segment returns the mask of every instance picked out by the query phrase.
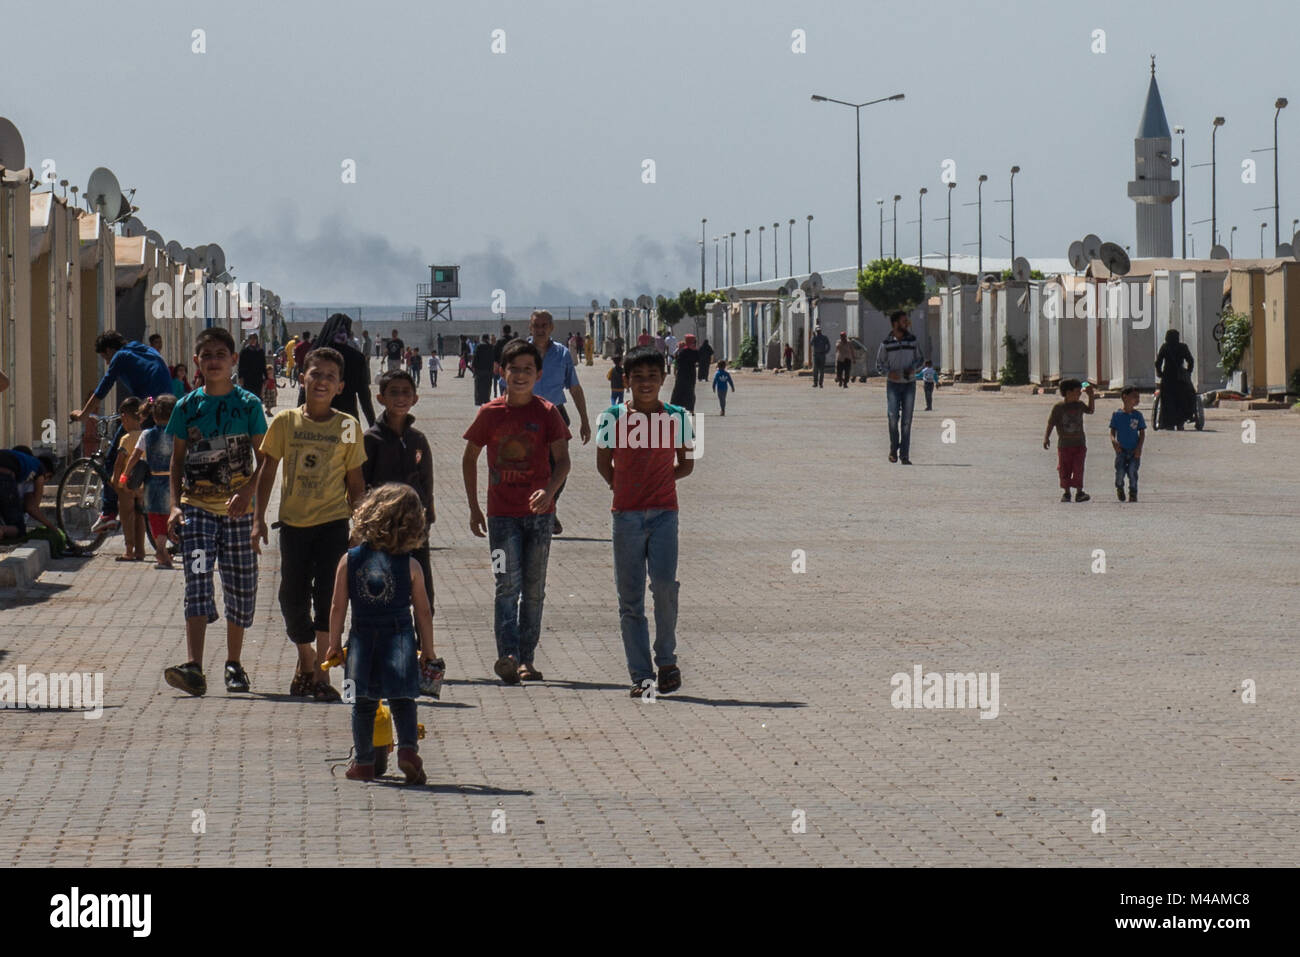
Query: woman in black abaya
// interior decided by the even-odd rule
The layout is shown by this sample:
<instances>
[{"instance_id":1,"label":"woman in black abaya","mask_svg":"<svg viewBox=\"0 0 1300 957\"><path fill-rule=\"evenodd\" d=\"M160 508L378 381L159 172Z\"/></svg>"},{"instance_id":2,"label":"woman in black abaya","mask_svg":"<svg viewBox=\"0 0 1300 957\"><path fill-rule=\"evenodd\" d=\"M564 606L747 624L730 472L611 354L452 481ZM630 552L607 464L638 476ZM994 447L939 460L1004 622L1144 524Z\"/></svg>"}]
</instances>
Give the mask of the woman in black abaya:
<instances>
[{"instance_id":1,"label":"woman in black abaya","mask_svg":"<svg viewBox=\"0 0 1300 957\"><path fill-rule=\"evenodd\" d=\"M1188 346L1180 341L1179 332L1170 328L1156 358L1155 367L1160 385L1160 413L1158 426L1162 429L1183 430L1184 424L1193 416L1195 409L1195 391L1192 383L1191 374L1194 368L1194 360Z\"/></svg>"},{"instance_id":2,"label":"woman in black abaya","mask_svg":"<svg viewBox=\"0 0 1300 957\"><path fill-rule=\"evenodd\" d=\"M341 353L345 361L344 378L344 391L331 402L331 407L361 420L358 408L364 413L366 426L374 425L375 415L370 395L370 377L367 357L350 344L352 319L344 313L335 313L328 318L313 345L319 347L330 347ZM300 406L305 404L305 390L300 387L298 402Z\"/></svg>"}]
</instances>

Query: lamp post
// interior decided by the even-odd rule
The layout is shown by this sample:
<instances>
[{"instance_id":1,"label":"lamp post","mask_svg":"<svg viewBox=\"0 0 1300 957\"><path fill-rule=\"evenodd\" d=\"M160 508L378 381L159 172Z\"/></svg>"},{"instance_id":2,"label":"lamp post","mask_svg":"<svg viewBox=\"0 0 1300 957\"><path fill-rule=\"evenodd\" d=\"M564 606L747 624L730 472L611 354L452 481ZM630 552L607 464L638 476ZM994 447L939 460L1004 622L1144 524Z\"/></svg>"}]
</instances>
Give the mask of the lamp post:
<instances>
[{"instance_id":1,"label":"lamp post","mask_svg":"<svg viewBox=\"0 0 1300 957\"><path fill-rule=\"evenodd\" d=\"M747 285L748 282L748 237L750 234L751 230L747 228L743 231L744 239L744 280Z\"/></svg>"},{"instance_id":2,"label":"lamp post","mask_svg":"<svg viewBox=\"0 0 1300 957\"><path fill-rule=\"evenodd\" d=\"M952 193L956 186L956 181L948 182L947 223L947 285L950 289L952 285L951 252L951 224L952 202Z\"/></svg>"},{"instance_id":3,"label":"lamp post","mask_svg":"<svg viewBox=\"0 0 1300 957\"><path fill-rule=\"evenodd\" d=\"M1182 236L1182 253L1181 258L1185 260L1187 256L1186 189L1185 138L1185 129L1181 126L1175 126L1172 131L1180 137L1180 221Z\"/></svg>"},{"instance_id":4,"label":"lamp post","mask_svg":"<svg viewBox=\"0 0 1300 957\"><path fill-rule=\"evenodd\" d=\"M918 268L923 268L923 197L929 191L924 187L920 187L918 197Z\"/></svg>"},{"instance_id":5,"label":"lamp post","mask_svg":"<svg viewBox=\"0 0 1300 957\"><path fill-rule=\"evenodd\" d=\"M883 198L878 198L876 202L878 206L879 214L879 258L883 259Z\"/></svg>"},{"instance_id":6,"label":"lamp post","mask_svg":"<svg viewBox=\"0 0 1300 957\"><path fill-rule=\"evenodd\" d=\"M765 226L760 226L758 240L759 252L758 273L759 271L758 279L761 283L763 279L762 257L763 251L763 239L762 234L766 228Z\"/></svg>"},{"instance_id":7,"label":"lamp post","mask_svg":"<svg viewBox=\"0 0 1300 957\"><path fill-rule=\"evenodd\" d=\"M977 195L978 237L978 251L977 284L982 281L983 270L982 267L982 184L989 178L984 174L980 174L978 178Z\"/></svg>"},{"instance_id":8,"label":"lamp post","mask_svg":"<svg viewBox=\"0 0 1300 957\"><path fill-rule=\"evenodd\" d=\"M729 269L729 280L728 285L734 285L734 241L737 233L733 230L729 235L730 262Z\"/></svg>"},{"instance_id":9,"label":"lamp post","mask_svg":"<svg viewBox=\"0 0 1300 957\"><path fill-rule=\"evenodd\" d=\"M1275 249L1281 243L1280 234L1279 180L1278 175L1279 162L1278 155L1278 118L1281 110L1287 106L1288 101L1284 96L1275 100L1274 135L1274 200Z\"/></svg>"},{"instance_id":10,"label":"lamp post","mask_svg":"<svg viewBox=\"0 0 1300 957\"><path fill-rule=\"evenodd\" d=\"M1259 225L1261 230L1260 237L1260 258L1264 259L1264 240L1267 222L1263 222Z\"/></svg>"},{"instance_id":11,"label":"lamp post","mask_svg":"<svg viewBox=\"0 0 1300 957\"><path fill-rule=\"evenodd\" d=\"M705 225L707 222L707 218L702 218L701 223L701 239L700 243L701 253L701 275L700 290L703 294L706 283L705 270Z\"/></svg>"},{"instance_id":12,"label":"lamp post","mask_svg":"<svg viewBox=\"0 0 1300 957\"><path fill-rule=\"evenodd\" d=\"M860 111L863 107L886 101L900 101L904 99L904 94L900 93L891 96L856 104L815 94L810 98L815 102L831 102L855 108L856 151L857 167L857 235L858 257L857 268L860 275L863 265L862 238L861 170L861 148Z\"/></svg>"},{"instance_id":13,"label":"lamp post","mask_svg":"<svg viewBox=\"0 0 1300 957\"><path fill-rule=\"evenodd\" d=\"M893 216L892 220L893 228L893 238L892 255L894 259L898 259L897 250L897 205L902 196L896 193L893 197Z\"/></svg>"},{"instance_id":14,"label":"lamp post","mask_svg":"<svg viewBox=\"0 0 1300 957\"><path fill-rule=\"evenodd\" d=\"M807 244L808 266L808 271L811 276L811 224L814 218L812 214L807 214Z\"/></svg>"},{"instance_id":15,"label":"lamp post","mask_svg":"<svg viewBox=\"0 0 1300 957\"><path fill-rule=\"evenodd\" d=\"M1019 165L1012 165L1010 172L1010 213L1011 217L1010 232L1011 259L1014 266L1015 259L1015 227L1014 204L1014 177L1020 170Z\"/></svg>"},{"instance_id":16,"label":"lamp post","mask_svg":"<svg viewBox=\"0 0 1300 957\"><path fill-rule=\"evenodd\" d=\"M774 278L777 278L779 269L779 251L778 244L779 228L780 222L773 223L774 252L773 261L773 268Z\"/></svg>"},{"instance_id":17,"label":"lamp post","mask_svg":"<svg viewBox=\"0 0 1300 957\"><path fill-rule=\"evenodd\" d=\"M1230 228L1230 259L1235 255L1235 233L1239 227L1235 225Z\"/></svg>"},{"instance_id":18,"label":"lamp post","mask_svg":"<svg viewBox=\"0 0 1300 957\"><path fill-rule=\"evenodd\" d=\"M1225 117L1219 116L1213 119L1211 172L1212 180L1211 239L1211 249L1217 241L1217 176L1216 143L1217 131L1225 122Z\"/></svg>"},{"instance_id":19,"label":"lamp post","mask_svg":"<svg viewBox=\"0 0 1300 957\"><path fill-rule=\"evenodd\" d=\"M792 218L788 222L788 246L789 250L788 254L790 275L793 276L793 252L792 231L796 219Z\"/></svg>"}]
</instances>

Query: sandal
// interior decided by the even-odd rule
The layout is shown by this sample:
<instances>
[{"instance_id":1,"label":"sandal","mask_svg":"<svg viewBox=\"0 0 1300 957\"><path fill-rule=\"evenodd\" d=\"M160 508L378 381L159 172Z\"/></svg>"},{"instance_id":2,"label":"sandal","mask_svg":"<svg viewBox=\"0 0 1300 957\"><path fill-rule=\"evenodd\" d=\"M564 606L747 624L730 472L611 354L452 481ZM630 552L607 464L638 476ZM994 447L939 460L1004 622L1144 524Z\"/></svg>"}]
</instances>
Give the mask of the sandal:
<instances>
[{"instance_id":1,"label":"sandal","mask_svg":"<svg viewBox=\"0 0 1300 957\"><path fill-rule=\"evenodd\" d=\"M494 666L494 671L506 685L514 685L520 683L520 677L518 671L518 666L513 656L508 655L498 659Z\"/></svg>"},{"instance_id":2,"label":"sandal","mask_svg":"<svg viewBox=\"0 0 1300 957\"><path fill-rule=\"evenodd\" d=\"M660 668L658 672L657 693L661 695L671 693L680 689L682 682L680 669L675 665L668 665Z\"/></svg>"},{"instance_id":3,"label":"sandal","mask_svg":"<svg viewBox=\"0 0 1300 957\"><path fill-rule=\"evenodd\" d=\"M540 681L544 680L542 673L529 664L523 663L518 666L517 672L518 678L522 681Z\"/></svg>"}]
</instances>

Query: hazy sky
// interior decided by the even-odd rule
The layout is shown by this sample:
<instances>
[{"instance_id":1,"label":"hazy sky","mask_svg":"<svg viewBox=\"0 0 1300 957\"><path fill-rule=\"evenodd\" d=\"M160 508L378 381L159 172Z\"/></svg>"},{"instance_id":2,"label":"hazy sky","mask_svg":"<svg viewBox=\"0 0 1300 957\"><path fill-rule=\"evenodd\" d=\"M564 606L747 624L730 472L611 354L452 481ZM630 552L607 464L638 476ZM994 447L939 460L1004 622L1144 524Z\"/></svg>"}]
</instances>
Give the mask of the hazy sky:
<instances>
[{"instance_id":1,"label":"hazy sky","mask_svg":"<svg viewBox=\"0 0 1300 957\"><path fill-rule=\"evenodd\" d=\"M1275 2L930 2L922 4L692 0L544 2L52 2L36 6L0 0L0 111L23 131L30 167L52 157L60 175L83 187L91 168L106 164L135 195L143 222L187 246L220 241L241 280L259 280L288 300L411 303L431 261L459 262L465 299L484 303L494 288L505 289L510 307L575 303L698 287L700 218L708 216L707 236L750 228L750 277L757 278L757 227L765 223L764 272L771 277L771 223L780 221L779 261L788 264L786 222L795 217L795 271L807 267L805 216L813 213L813 268L847 267L856 259L853 110L808 99L813 92L857 102L904 91L907 100L863 109L864 246L868 260L878 253L878 198L899 193L899 253L915 255L917 190L926 185L926 252L944 249L942 162L955 160L953 251L975 252L976 175L984 171L985 252L1006 256L1008 171L1016 163L1017 254L1059 257L1084 233L1133 244L1132 148L1154 53L1169 124L1188 127L1187 163L1209 162L1212 116L1228 118L1218 137L1218 216L1224 244L1235 224L1237 254L1257 255L1262 221L1272 247L1272 154L1250 151L1272 145L1273 101L1292 97L1280 120L1283 237L1300 214L1300 97L1295 51L1300 4ZM1189 169L1188 223L1210 217L1207 169ZM1208 252L1209 223L1193 227L1198 255ZM1258 161L1257 184L1243 184L1241 162ZM195 29L206 30L206 54L191 52ZM794 30L805 30L807 53L792 53ZM654 160L656 183L641 182L644 159ZM493 54L493 30L504 30L506 53ZM341 182L346 159L356 162L356 183ZM1097 29L1105 30L1106 53L1091 52ZM708 285L713 285L713 248L707 249Z\"/></svg>"}]
</instances>

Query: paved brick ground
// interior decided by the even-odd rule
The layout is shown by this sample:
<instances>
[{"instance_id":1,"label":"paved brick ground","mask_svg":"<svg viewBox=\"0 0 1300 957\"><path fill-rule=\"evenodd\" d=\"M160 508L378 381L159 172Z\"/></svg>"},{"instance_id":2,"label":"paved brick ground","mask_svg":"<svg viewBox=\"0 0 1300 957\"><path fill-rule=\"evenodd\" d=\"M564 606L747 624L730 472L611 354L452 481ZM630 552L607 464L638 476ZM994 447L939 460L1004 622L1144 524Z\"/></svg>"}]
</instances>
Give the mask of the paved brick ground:
<instances>
[{"instance_id":1,"label":"paved brick ground","mask_svg":"<svg viewBox=\"0 0 1300 957\"><path fill-rule=\"evenodd\" d=\"M116 542L83 566L61 562L34 593L2 600L0 670L103 670L109 707L98 721L61 711L0 713L0 860L30 865L515 864L1296 865L1300 673L1294 653L1300 415L1257 413L1258 443L1241 443L1240 414L1211 412L1205 433L1149 433L1139 505L1114 501L1105 426L1112 400L1089 422L1091 503L1062 505L1041 436L1050 398L940 391L934 413L917 413L912 469L888 465L881 387L811 390L808 380L743 374L728 417L707 420L706 454L682 488L681 694L649 705L629 700L613 593L607 491L594 472L592 447L580 450L561 510L567 535L554 543L539 665L551 681L507 689L492 677L491 586L486 543L469 535L459 477L460 436L471 417L470 381L451 374L416 409L437 455L436 640L452 676L439 704L421 700L429 787L352 783L330 770L349 750L349 708L287 699L294 658L277 607L278 553L264 556L258 616L243 653L255 693L228 697L219 686L225 634L214 628L207 651L210 696L191 700L163 684L161 669L184 658L180 573L112 563ZM1000 716L982 721L975 710L894 710L890 677L912 669L999 673ZM602 393L604 366L582 371L592 398ZM1258 703L1242 703L1241 682L1257 681ZM806 550L807 573L792 573L792 550ZM1091 833L1093 809L1106 811L1106 833ZM941 419L955 423L957 442L941 443ZM1106 550L1106 574L1090 571L1097 548ZM206 813L206 833L192 833L192 811ZM806 833L791 833L794 810L806 813ZM493 812L504 811L506 833L493 833Z\"/></svg>"}]
</instances>

